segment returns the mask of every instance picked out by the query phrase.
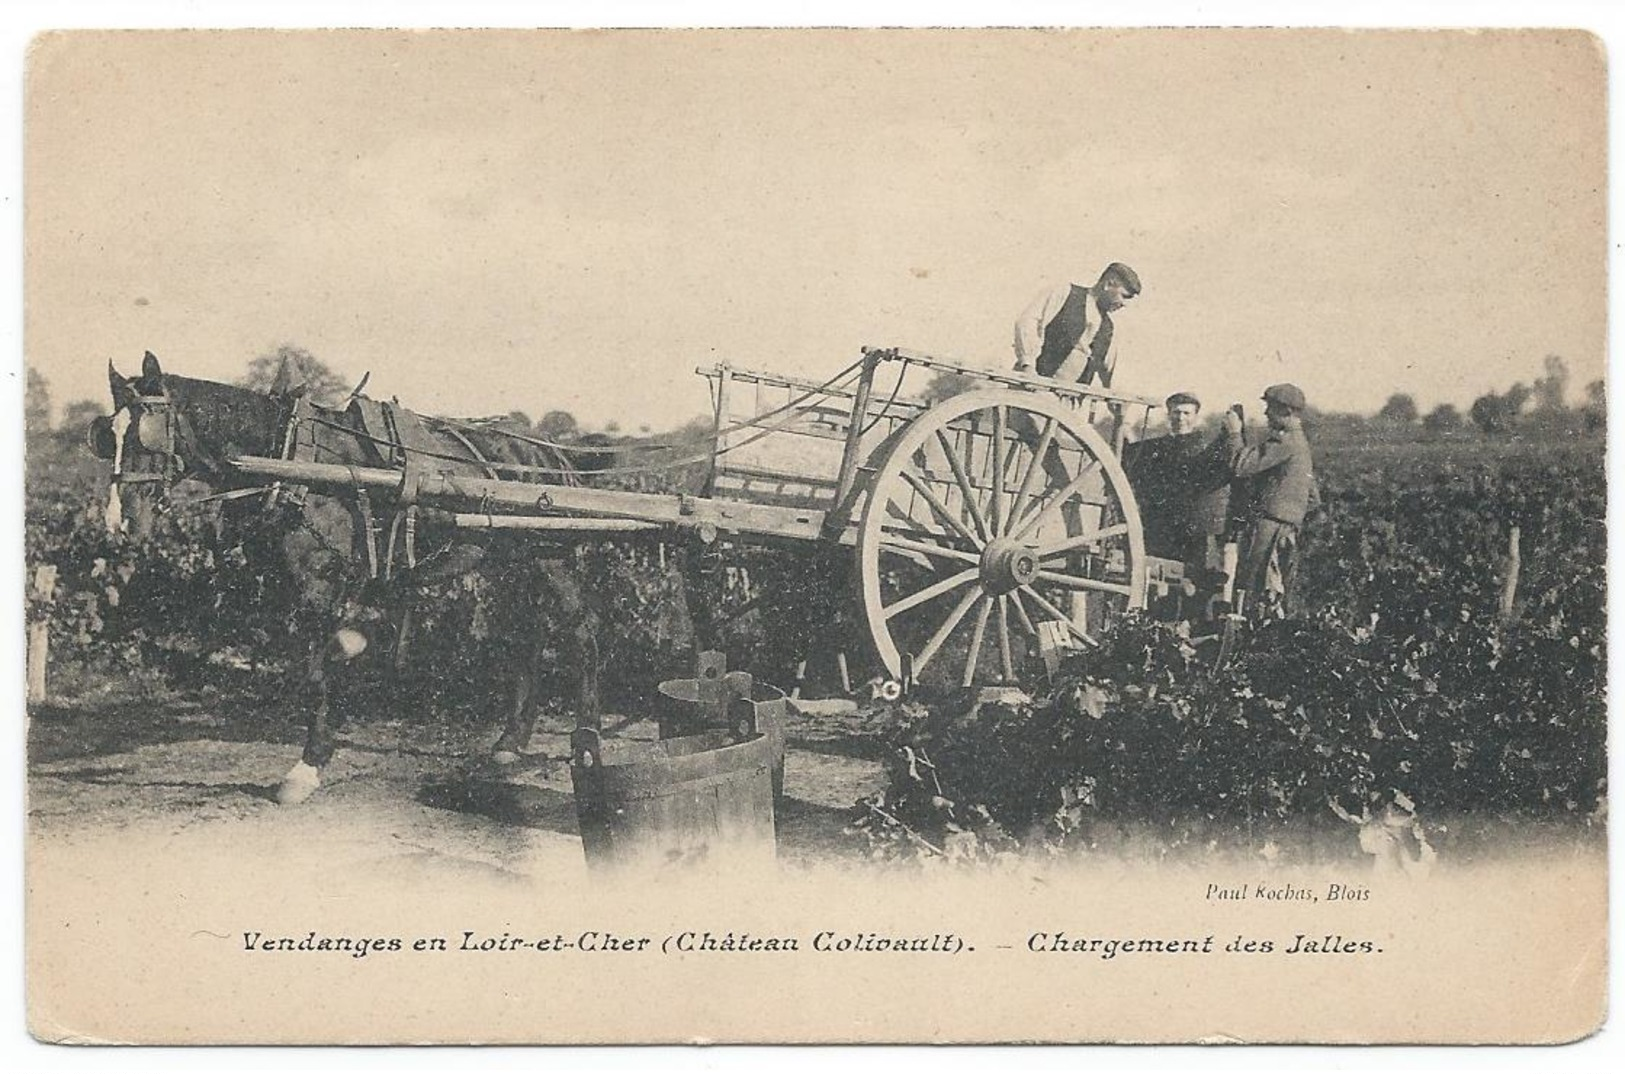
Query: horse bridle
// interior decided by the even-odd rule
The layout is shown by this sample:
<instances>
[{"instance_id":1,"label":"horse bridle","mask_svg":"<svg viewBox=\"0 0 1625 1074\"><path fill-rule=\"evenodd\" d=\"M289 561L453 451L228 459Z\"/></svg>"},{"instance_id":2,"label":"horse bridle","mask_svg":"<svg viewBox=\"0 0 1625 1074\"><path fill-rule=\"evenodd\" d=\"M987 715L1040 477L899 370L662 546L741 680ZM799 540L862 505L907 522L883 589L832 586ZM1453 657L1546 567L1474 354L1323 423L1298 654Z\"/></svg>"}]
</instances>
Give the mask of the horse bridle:
<instances>
[{"instance_id":1,"label":"horse bridle","mask_svg":"<svg viewBox=\"0 0 1625 1074\"><path fill-rule=\"evenodd\" d=\"M159 456L161 464L158 470L131 472L124 465L124 431L119 428L118 413L94 419L88 433L89 446L95 455L113 461L111 480L115 485L154 482L161 483L163 491L167 493L186 466L179 450L182 441L195 443L183 415L177 411L168 393L162 391L158 394L138 394L123 409L135 424L136 442L142 450Z\"/></svg>"},{"instance_id":2,"label":"horse bridle","mask_svg":"<svg viewBox=\"0 0 1625 1074\"><path fill-rule=\"evenodd\" d=\"M139 394L112 416L100 416L92 421L86 436L92 454L113 462L111 484L159 483L166 499L177 479L192 466L213 472L223 468L217 460L212 460L199 442L185 414L177 408L166 390L156 394ZM128 412L128 420L136 423L136 441L144 451L158 455L163 461L159 470L130 473L123 465L125 431L118 422L119 412ZM302 398L294 400L280 437L283 458L293 457L297 450L297 430L302 418ZM196 498L172 506L185 506L270 492L276 486L257 486L234 489ZM274 495L267 500L267 508L275 503Z\"/></svg>"}]
</instances>

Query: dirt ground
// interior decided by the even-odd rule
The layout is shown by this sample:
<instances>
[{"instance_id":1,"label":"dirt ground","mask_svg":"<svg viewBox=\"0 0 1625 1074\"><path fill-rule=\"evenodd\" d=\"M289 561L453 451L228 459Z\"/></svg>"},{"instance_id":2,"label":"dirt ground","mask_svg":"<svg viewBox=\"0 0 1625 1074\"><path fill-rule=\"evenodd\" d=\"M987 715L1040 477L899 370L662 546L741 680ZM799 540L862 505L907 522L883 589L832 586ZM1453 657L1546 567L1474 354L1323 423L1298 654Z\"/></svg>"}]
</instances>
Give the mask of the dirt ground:
<instances>
[{"instance_id":1,"label":"dirt ground","mask_svg":"<svg viewBox=\"0 0 1625 1074\"><path fill-rule=\"evenodd\" d=\"M441 865L522 873L535 868L573 868L582 858L569 770L569 722L562 716L544 717L519 766L498 775L483 758L497 728L454 718L383 714L340 730L341 747L318 792L302 806L279 806L274 799L280 778L299 758L302 731L299 714L286 704L208 690L181 692L117 682L100 684L65 700L33 706L30 710L28 808L32 841L44 845L124 831L173 843L208 842L224 837L287 839L285 852L330 869L350 855L359 863L398 857L432 873ZM785 793L776 822L781 863L863 856L861 838L844 832L854 801L884 785L877 743L851 702L813 701L798 706L788 728ZM653 721L613 714L605 719L606 737L649 741L659 737Z\"/></svg>"},{"instance_id":2,"label":"dirt ground","mask_svg":"<svg viewBox=\"0 0 1625 1074\"><path fill-rule=\"evenodd\" d=\"M202 850L215 841L250 840L274 847L288 868L343 872L345 864L397 859L429 874L446 865L523 876L580 871L584 863L569 769L569 716L544 714L520 764L499 772L485 759L498 728L464 714L381 713L340 729L340 749L313 798L297 807L276 804L277 783L300 756L304 718L289 700L255 690L171 689L147 680L89 676L69 682L57 700L30 707L28 778L29 836L35 849L127 834ZM845 699L796 701L788 719L784 795L775 816L778 861L784 865L857 865L870 860L864 837L849 830L856 800L885 786L879 730L866 710ZM1238 859L1272 867L1323 865L1370 870L1375 864L1356 830L1326 814L1244 834L1216 832L1210 841L1194 828L1175 839L1147 824L1107 823L1092 831L1079 851L1085 859L1176 862L1192 868ZM1600 839L1603 817L1536 822L1507 816L1429 816L1426 831L1443 864L1465 864L1509 854L1586 847ZM606 740L654 741L659 735L654 721L624 714L605 717Z\"/></svg>"}]
</instances>

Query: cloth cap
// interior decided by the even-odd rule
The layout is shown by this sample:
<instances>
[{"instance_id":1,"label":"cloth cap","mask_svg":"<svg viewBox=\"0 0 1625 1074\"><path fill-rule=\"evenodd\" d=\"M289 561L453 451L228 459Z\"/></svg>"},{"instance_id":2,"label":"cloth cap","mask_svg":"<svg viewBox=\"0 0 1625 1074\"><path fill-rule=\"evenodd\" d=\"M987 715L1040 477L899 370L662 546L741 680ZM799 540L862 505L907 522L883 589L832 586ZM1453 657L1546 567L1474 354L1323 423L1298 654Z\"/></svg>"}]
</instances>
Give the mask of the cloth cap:
<instances>
[{"instance_id":1,"label":"cloth cap","mask_svg":"<svg viewBox=\"0 0 1625 1074\"><path fill-rule=\"evenodd\" d=\"M1170 410L1179 405L1193 405L1200 409L1202 404L1198 398L1192 394L1185 392L1178 392L1168 397L1165 402L1166 407Z\"/></svg>"},{"instance_id":2,"label":"cloth cap","mask_svg":"<svg viewBox=\"0 0 1625 1074\"><path fill-rule=\"evenodd\" d=\"M1300 412L1307 407L1304 393L1297 386L1290 384L1278 384L1267 388L1263 394L1263 399L1267 402L1274 402Z\"/></svg>"},{"instance_id":3,"label":"cloth cap","mask_svg":"<svg viewBox=\"0 0 1625 1074\"><path fill-rule=\"evenodd\" d=\"M1103 275L1112 274L1120 278L1126 285L1130 296L1137 295L1141 290L1141 283L1137 274L1131 267L1119 262L1112 262L1105 270Z\"/></svg>"}]
</instances>

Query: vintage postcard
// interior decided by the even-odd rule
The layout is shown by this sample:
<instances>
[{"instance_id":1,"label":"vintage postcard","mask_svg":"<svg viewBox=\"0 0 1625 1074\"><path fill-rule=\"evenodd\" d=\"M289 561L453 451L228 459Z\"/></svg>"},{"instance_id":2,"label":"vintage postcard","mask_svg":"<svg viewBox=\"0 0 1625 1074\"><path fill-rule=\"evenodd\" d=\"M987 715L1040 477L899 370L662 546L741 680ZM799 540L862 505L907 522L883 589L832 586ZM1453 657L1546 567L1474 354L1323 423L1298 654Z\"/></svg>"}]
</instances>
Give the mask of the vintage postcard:
<instances>
[{"instance_id":1,"label":"vintage postcard","mask_svg":"<svg viewBox=\"0 0 1625 1074\"><path fill-rule=\"evenodd\" d=\"M34 39L25 70L27 1023L40 1041L70 1043L1289 1042L1563 1043L1591 1035L1606 1017L1606 558L1607 62L1601 41L1581 30L61 31Z\"/></svg>"}]
</instances>

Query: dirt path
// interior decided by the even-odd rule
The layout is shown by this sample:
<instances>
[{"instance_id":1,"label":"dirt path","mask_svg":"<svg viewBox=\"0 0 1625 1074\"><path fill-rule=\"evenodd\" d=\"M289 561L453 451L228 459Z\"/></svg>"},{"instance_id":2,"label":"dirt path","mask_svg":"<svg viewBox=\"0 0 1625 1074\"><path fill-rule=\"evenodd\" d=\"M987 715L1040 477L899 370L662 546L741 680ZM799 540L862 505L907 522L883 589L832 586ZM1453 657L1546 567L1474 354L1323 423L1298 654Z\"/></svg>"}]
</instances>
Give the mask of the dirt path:
<instances>
[{"instance_id":1,"label":"dirt path","mask_svg":"<svg viewBox=\"0 0 1625 1074\"><path fill-rule=\"evenodd\" d=\"M538 730L518 771L500 779L479 762L494 731L441 719L379 719L341 732L342 746L318 793L301 807L279 807L273 798L279 777L299 758L296 714L251 699L167 694L119 698L109 695L38 707L31 713L29 791L30 833L37 844L99 839L121 832L178 845L250 842L294 867L397 872L396 880L469 869L520 878L548 871L579 869L582 859L568 764L568 728L553 720ZM791 862L862 856L862 843L843 831L852 802L882 785L873 739L865 735L850 705L821 703L791 716L784 799L778 821L779 859ZM658 732L653 722L608 717L605 728L616 737L653 741Z\"/></svg>"},{"instance_id":2,"label":"dirt path","mask_svg":"<svg viewBox=\"0 0 1625 1074\"><path fill-rule=\"evenodd\" d=\"M317 795L299 807L276 805L275 785L299 756L303 728L292 706L241 694L162 691L128 683L100 683L65 702L34 707L29 728L29 835L33 848L128 836L185 849L248 845L290 868L335 873L386 868L432 876L454 867L521 879L584 868L569 769L568 718L545 719L518 770L499 776L481 761L495 728L451 717L377 718L341 732L342 746ZM878 732L850 702L802 703L789 717L784 799L776 817L778 860L785 865L856 864L868 860L865 840L846 831L854 802L884 785ZM1238 860L1272 868L1319 863L1368 872L1374 864L1353 829L1329 816L1287 821L1238 841L1222 832L1207 840L1195 827L1179 839L1149 823L1100 822L1077 852L1088 860L1163 861L1198 867ZM1455 864L1515 854L1562 852L1592 844L1601 828L1581 818L1544 822L1489 816L1429 817L1429 836L1442 861ZM608 736L647 741L658 737L651 721L607 717Z\"/></svg>"}]
</instances>

